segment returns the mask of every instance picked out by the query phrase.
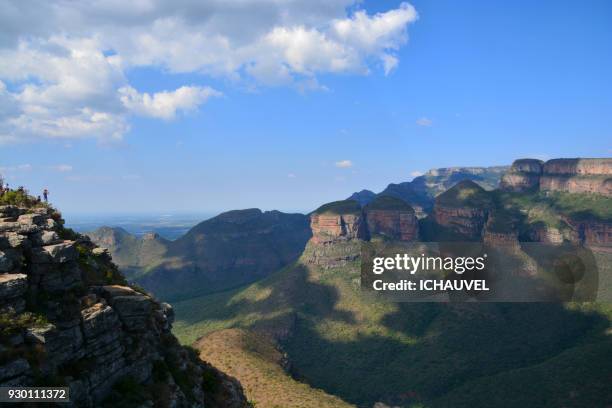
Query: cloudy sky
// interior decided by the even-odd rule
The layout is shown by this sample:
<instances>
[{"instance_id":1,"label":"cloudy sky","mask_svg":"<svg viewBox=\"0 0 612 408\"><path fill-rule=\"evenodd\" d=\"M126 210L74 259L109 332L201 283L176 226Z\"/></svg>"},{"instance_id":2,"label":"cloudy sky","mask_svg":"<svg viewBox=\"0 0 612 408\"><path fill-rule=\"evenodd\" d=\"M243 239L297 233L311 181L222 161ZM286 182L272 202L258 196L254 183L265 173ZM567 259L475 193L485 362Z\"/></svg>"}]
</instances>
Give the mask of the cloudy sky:
<instances>
[{"instance_id":1,"label":"cloudy sky","mask_svg":"<svg viewBox=\"0 0 612 408\"><path fill-rule=\"evenodd\" d=\"M605 0L496 3L443 1L250 0L14 1L0 2L0 171L12 185L27 185L34 193L47 186L55 203L68 212L212 211L250 207L305 211L363 188L379 190L390 182L406 181L432 167L506 164L519 157L612 156L612 58L610 51L612 4Z\"/></svg>"}]
</instances>

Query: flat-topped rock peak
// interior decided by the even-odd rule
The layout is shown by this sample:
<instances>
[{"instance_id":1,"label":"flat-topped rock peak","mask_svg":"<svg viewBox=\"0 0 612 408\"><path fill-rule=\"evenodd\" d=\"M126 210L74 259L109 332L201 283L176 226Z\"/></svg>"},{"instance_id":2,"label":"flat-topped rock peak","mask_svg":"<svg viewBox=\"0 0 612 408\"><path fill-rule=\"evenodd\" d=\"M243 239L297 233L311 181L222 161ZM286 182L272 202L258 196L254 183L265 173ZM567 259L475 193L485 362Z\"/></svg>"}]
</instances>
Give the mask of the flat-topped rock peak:
<instances>
[{"instance_id":1,"label":"flat-topped rock peak","mask_svg":"<svg viewBox=\"0 0 612 408\"><path fill-rule=\"evenodd\" d=\"M414 210L410 205L398 198L383 195L376 198L362 208L356 200L346 200L329 203L322 206L311 214L311 227L313 235L311 242L318 244L330 243L355 239L361 239L366 240L378 236L390 239L398 239L408 241L416 239L418 232L418 222Z\"/></svg>"},{"instance_id":2,"label":"flat-topped rock peak","mask_svg":"<svg viewBox=\"0 0 612 408\"><path fill-rule=\"evenodd\" d=\"M574 193L587 193L600 194L606 196L612 196L612 158L576 158L562 159L554 159L544 162L534 159L521 159L514 162L509 172L503 176L500 185L503 190L517 192L538 191L558 191Z\"/></svg>"}]
</instances>

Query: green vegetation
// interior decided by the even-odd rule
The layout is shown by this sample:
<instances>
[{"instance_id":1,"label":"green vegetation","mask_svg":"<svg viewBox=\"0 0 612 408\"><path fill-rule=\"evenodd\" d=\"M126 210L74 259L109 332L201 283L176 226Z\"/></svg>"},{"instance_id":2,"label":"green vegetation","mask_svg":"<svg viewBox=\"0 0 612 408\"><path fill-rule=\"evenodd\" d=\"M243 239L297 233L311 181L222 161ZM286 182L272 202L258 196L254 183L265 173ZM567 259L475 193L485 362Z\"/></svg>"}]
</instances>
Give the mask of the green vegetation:
<instances>
[{"instance_id":1,"label":"green vegetation","mask_svg":"<svg viewBox=\"0 0 612 408\"><path fill-rule=\"evenodd\" d=\"M562 231L571 229L567 224L568 220L579 221L595 221L608 222L612 221L612 198L593 194L579 194L560 192L548 192L516 193L496 191L493 196L495 204L494 217L491 227L501 231L518 226L520 233L534 226L541 225Z\"/></svg>"},{"instance_id":2,"label":"green vegetation","mask_svg":"<svg viewBox=\"0 0 612 408\"><path fill-rule=\"evenodd\" d=\"M101 228L88 234L93 241L103 246L113 243L109 249L115 261L130 280L134 281L161 299L172 302L199 295L233 288L256 281L292 262L299 257L311 235L307 217L301 214L287 214L276 211L262 211L255 209L230 211L196 225L186 234L175 241L168 241L158 237L138 238L121 229Z\"/></svg>"},{"instance_id":3,"label":"green vegetation","mask_svg":"<svg viewBox=\"0 0 612 408\"><path fill-rule=\"evenodd\" d=\"M252 407L305 408L347 408L351 406L340 399L329 395L308 385L292 379L282 368L283 355L268 336L253 332L236 329L230 329L216 332L202 339L202 358L232 376L239 377L246 395Z\"/></svg>"},{"instance_id":4,"label":"green vegetation","mask_svg":"<svg viewBox=\"0 0 612 408\"><path fill-rule=\"evenodd\" d=\"M78 262L81 269L84 273L84 279L89 284L112 284L127 285L127 281L114 263L104 255L97 255L93 254L90 248L80 243L77 247L79 255Z\"/></svg>"},{"instance_id":5,"label":"green vegetation","mask_svg":"<svg viewBox=\"0 0 612 408\"><path fill-rule=\"evenodd\" d=\"M436 197L436 204L437 204L447 207L465 207L485 209L490 208L493 203L491 194L474 182L470 180L463 180L445 192Z\"/></svg>"},{"instance_id":6,"label":"green vegetation","mask_svg":"<svg viewBox=\"0 0 612 408\"><path fill-rule=\"evenodd\" d=\"M307 248L302 261L248 287L176 303L175 308L178 320L174 330L182 342L190 342L203 335L207 335L200 344L203 352L219 356L217 364L224 365L240 379L248 378L247 396L255 402L260 403L255 394L257 381L272 381L271 390L281 390L290 378L271 373L273 363L261 349L267 346L258 343L268 335L283 333L282 347L291 363L292 377L343 400L361 406L371 406L379 400L391 405L436 407L457 406L514 406L513 392L524 387L533 391L520 394L521 407L543 406L543 400L561 401L571 393L571 407L591 407L594 401L605 401L609 389L605 369L610 348L609 327L612 308L594 304L572 305L550 304L477 304L391 303L362 292L359 285L360 274L357 262L325 270L310 266L306 261L312 248ZM243 340L227 341L231 328L239 328ZM253 337L243 330L261 333Z\"/></svg>"},{"instance_id":7,"label":"green vegetation","mask_svg":"<svg viewBox=\"0 0 612 408\"><path fill-rule=\"evenodd\" d=\"M43 315L30 312L25 312L18 314L9 311L9 312L0 312L0 343L3 343L10 339L10 337L20 333L27 328L34 327L42 327L48 324L47 318Z\"/></svg>"},{"instance_id":8,"label":"green vegetation","mask_svg":"<svg viewBox=\"0 0 612 408\"><path fill-rule=\"evenodd\" d=\"M0 197L0 205L14 205L22 207L34 208L39 207L44 207L49 206L45 203L40 201L36 198L28 194L27 190L12 190L3 193Z\"/></svg>"},{"instance_id":9,"label":"green vegetation","mask_svg":"<svg viewBox=\"0 0 612 408\"><path fill-rule=\"evenodd\" d=\"M323 205L313 212L319 214L329 213L334 214L357 214L361 213L361 208L358 202L353 200L342 200L328 203Z\"/></svg>"},{"instance_id":10,"label":"green vegetation","mask_svg":"<svg viewBox=\"0 0 612 408\"><path fill-rule=\"evenodd\" d=\"M403 211L407 212L414 213L414 209L407 203L401 199L390 196L379 196L364 207L367 210L392 210Z\"/></svg>"}]
</instances>

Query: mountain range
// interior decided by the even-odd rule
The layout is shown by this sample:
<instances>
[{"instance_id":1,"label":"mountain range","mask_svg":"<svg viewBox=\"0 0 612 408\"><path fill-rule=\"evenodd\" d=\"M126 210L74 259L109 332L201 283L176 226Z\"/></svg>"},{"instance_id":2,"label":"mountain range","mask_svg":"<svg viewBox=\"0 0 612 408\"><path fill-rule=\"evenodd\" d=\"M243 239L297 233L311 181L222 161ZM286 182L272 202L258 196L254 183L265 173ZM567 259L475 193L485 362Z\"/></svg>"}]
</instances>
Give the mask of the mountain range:
<instances>
[{"instance_id":1,"label":"mountain range","mask_svg":"<svg viewBox=\"0 0 612 408\"><path fill-rule=\"evenodd\" d=\"M307 216L291 215L296 223L286 223L281 236L291 237L293 244L271 240L257 252L262 259L271 254L275 262L255 261L256 268L242 270L247 274L256 273L251 280L227 267L208 268L211 259L206 247L216 248L214 265L225 265L223 258L235 258L237 243L259 241L261 224L250 221L239 227L229 221L241 212L231 212L185 236L185 241L173 249L175 256L191 257L190 263L211 276L193 274L194 269L141 267L131 276L148 289L173 296L177 319L173 330L183 344L193 344L203 358L240 380L248 398L261 406L342 407L535 407L548 406L593 407L612 399L609 379L612 342L609 334L612 311L607 303L396 303L362 291L360 283L361 246L368 241L428 242L453 241L482 243L501 253L506 263L516 265L516 270L534 270L542 266L541 254L530 251L529 244L537 243L553 250L569 245L586 247L598 266L597 297L609 300L612 286L612 159L562 159L545 162L531 159L515 161L511 167L445 169L432 171L409 182L391 185L378 194L363 189L348 199L325 204ZM172 287L172 293L153 286L146 276L157 269L160 285ZM213 278L226 273L229 278L220 292L209 285ZM268 227L270 220L257 210L245 210ZM134 248L156 247L162 240L153 245L126 239ZM277 213L272 230L289 215ZM236 275L243 280L244 286L232 287ZM278 257L278 248L286 248L287 257ZM170 261L166 250L159 265ZM153 255L133 258L149 260L158 255Z\"/></svg>"},{"instance_id":2,"label":"mountain range","mask_svg":"<svg viewBox=\"0 0 612 408\"><path fill-rule=\"evenodd\" d=\"M288 264L298 258L310 236L307 216L300 214L287 214L276 211L263 212L257 209L246 209L227 212L200 223L189 230L186 234L174 241L167 240L156 234L147 234L139 238L119 228L103 227L86 234L97 244L109 250L117 264L129 279L145 288L163 300L171 300L223 290L243 285L260 279Z\"/></svg>"}]
</instances>

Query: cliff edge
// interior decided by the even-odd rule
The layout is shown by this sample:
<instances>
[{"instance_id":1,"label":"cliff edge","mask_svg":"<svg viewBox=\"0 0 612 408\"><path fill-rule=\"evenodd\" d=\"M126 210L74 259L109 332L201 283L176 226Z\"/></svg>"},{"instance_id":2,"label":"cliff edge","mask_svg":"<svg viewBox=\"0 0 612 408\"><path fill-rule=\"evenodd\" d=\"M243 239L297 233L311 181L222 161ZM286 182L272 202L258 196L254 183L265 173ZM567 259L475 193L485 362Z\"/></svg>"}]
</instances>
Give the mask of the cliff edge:
<instances>
[{"instance_id":1,"label":"cliff edge","mask_svg":"<svg viewBox=\"0 0 612 408\"><path fill-rule=\"evenodd\" d=\"M99 406L212 407L248 407L239 383L199 359L197 353L180 345L172 333L173 311L170 305L159 302L144 291L128 285L106 250L96 247L89 239L63 227L60 213L49 207L26 198L18 205L0 205L0 386L66 386L70 388L70 406L86 407Z\"/></svg>"}]
</instances>

